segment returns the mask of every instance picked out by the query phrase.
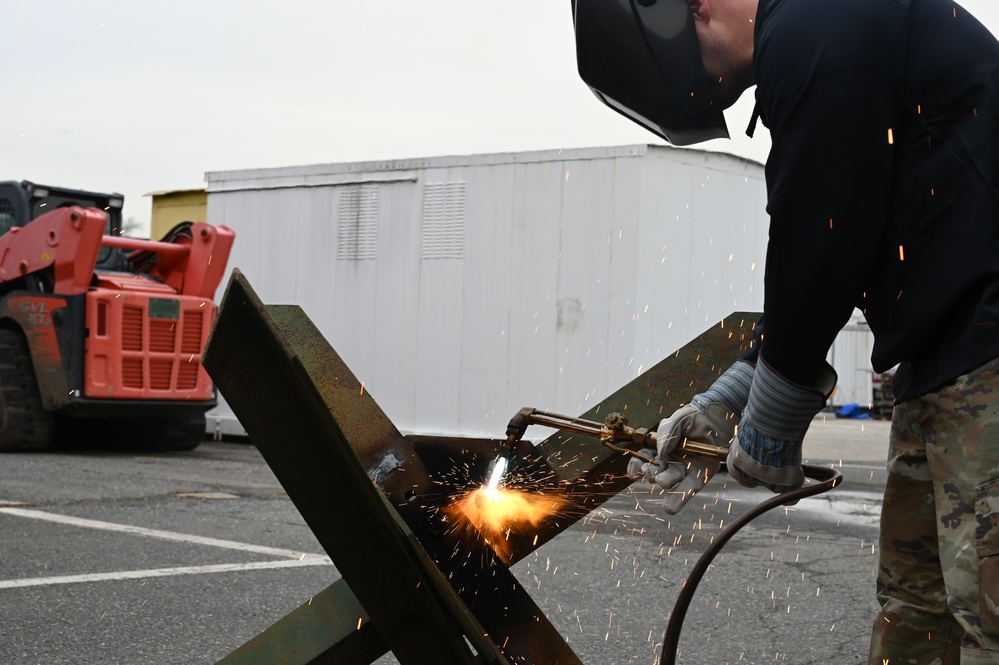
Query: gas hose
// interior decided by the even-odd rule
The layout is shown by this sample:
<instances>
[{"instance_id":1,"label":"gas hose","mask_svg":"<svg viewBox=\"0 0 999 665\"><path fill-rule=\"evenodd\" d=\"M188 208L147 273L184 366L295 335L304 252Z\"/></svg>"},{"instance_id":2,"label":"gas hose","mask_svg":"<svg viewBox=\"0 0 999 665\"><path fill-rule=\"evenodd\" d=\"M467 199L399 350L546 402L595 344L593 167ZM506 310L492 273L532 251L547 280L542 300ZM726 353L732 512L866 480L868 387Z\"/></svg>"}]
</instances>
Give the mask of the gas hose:
<instances>
[{"instance_id":1,"label":"gas hose","mask_svg":"<svg viewBox=\"0 0 999 665\"><path fill-rule=\"evenodd\" d=\"M779 506L796 504L799 500L829 491L841 483L842 475L833 468L804 464L802 468L805 478L816 482L774 496L758 504L724 528L699 557L683 585L668 619L659 664L675 665L682 625L695 591L703 576L722 547L743 527L757 517ZM601 423L539 410L529 407L519 410L510 423L507 430L508 446L520 440L531 423L598 438L603 445L619 453L626 454L651 463L655 461L633 450L619 446L614 442L626 442L645 447L655 447L656 432L650 429L629 427L625 418L620 413L612 413ZM727 458L728 447L684 440L674 452L699 455L723 461Z\"/></svg>"}]
</instances>

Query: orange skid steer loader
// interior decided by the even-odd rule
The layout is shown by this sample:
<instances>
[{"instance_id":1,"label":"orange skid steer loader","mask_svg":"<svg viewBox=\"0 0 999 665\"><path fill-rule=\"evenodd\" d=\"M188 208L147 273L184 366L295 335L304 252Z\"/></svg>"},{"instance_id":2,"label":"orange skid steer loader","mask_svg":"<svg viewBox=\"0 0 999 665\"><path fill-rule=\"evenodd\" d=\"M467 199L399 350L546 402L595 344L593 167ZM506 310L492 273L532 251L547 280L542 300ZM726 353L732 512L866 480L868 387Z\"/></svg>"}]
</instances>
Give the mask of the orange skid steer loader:
<instances>
[{"instance_id":1,"label":"orange skid steer loader","mask_svg":"<svg viewBox=\"0 0 999 665\"><path fill-rule=\"evenodd\" d=\"M0 451L44 450L57 438L61 444L136 445L156 449L191 450L201 443L205 433L205 412L216 404L214 385L201 365L202 353L217 310L213 297L223 275L234 238L233 230L200 222L179 224L160 242L123 237L120 231L123 196L44 186L25 181L0 183Z\"/></svg>"}]
</instances>

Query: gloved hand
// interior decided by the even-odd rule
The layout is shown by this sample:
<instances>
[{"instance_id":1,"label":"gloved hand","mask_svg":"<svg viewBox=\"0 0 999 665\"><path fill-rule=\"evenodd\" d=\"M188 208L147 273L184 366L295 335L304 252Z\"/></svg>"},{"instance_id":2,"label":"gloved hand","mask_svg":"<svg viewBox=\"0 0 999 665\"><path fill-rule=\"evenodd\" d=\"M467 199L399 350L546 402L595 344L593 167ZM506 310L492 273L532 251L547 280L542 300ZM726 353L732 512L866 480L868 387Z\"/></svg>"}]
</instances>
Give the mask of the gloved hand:
<instances>
[{"instance_id":1,"label":"gloved hand","mask_svg":"<svg viewBox=\"0 0 999 665\"><path fill-rule=\"evenodd\" d=\"M637 465L633 462L629 464L629 473L641 472L645 479L664 490L663 507L668 514L677 514L696 492L700 491L720 467L720 462L698 455L673 453L684 439L720 446L728 445L748 396L755 368L750 363L739 361L719 377L705 392L695 395L690 402L659 423L657 430L656 464Z\"/></svg>"},{"instance_id":2,"label":"gloved hand","mask_svg":"<svg viewBox=\"0 0 999 665\"><path fill-rule=\"evenodd\" d=\"M795 384L774 370L761 356L758 361L746 407L727 458L728 473L738 482L747 487L764 486L777 494L802 486L804 479L801 463L801 449L803 438L812 419L823 407L836 384L837 376L831 366L826 365L816 386L808 387Z\"/></svg>"}]
</instances>

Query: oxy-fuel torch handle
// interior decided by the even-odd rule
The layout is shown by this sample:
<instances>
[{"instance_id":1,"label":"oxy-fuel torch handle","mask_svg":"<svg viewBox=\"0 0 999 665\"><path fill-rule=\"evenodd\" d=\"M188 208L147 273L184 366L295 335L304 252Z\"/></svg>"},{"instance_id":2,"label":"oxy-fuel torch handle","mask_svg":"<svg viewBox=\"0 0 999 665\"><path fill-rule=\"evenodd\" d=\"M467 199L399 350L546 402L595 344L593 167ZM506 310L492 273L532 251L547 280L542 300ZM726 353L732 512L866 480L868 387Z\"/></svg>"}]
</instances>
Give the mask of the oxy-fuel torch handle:
<instances>
[{"instance_id":1,"label":"oxy-fuel torch handle","mask_svg":"<svg viewBox=\"0 0 999 665\"><path fill-rule=\"evenodd\" d=\"M684 438L679 445L675 448L673 452L680 452L686 454L694 454L725 462L729 452L729 446L717 446L710 444ZM655 433L653 433L653 441L655 441Z\"/></svg>"},{"instance_id":2,"label":"oxy-fuel torch handle","mask_svg":"<svg viewBox=\"0 0 999 665\"><path fill-rule=\"evenodd\" d=\"M511 443L521 439L528 425L536 424L599 438L604 445L616 451L636 457L648 463L657 462L633 450L615 445L615 442L634 442L645 448L656 448L657 432L644 428L632 428L627 426L627 419L618 413L610 413L603 423L538 410L527 406L520 410L510 422L507 431L508 439ZM684 439L673 451L685 454L693 454L723 461L727 458L729 447Z\"/></svg>"}]
</instances>

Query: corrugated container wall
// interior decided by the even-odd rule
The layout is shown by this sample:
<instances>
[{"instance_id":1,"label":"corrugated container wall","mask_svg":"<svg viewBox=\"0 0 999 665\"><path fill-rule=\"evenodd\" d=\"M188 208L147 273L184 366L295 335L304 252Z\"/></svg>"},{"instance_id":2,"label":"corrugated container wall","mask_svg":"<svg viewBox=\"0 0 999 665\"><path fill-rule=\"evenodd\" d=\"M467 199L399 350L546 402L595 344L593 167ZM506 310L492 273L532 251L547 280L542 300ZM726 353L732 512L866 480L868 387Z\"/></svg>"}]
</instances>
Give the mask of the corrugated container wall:
<instances>
[{"instance_id":1,"label":"corrugated container wall","mask_svg":"<svg viewBox=\"0 0 999 665\"><path fill-rule=\"evenodd\" d=\"M228 265L242 269L265 303L300 304L398 427L407 432L503 437L508 419L523 405L578 414L734 310L762 310L764 259L768 225L762 165L724 154L641 145L631 146L324 165L207 173L209 222L231 226L238 236ZM223 406L215 426L227 417Z\"/></svg>"}]
</instances>

